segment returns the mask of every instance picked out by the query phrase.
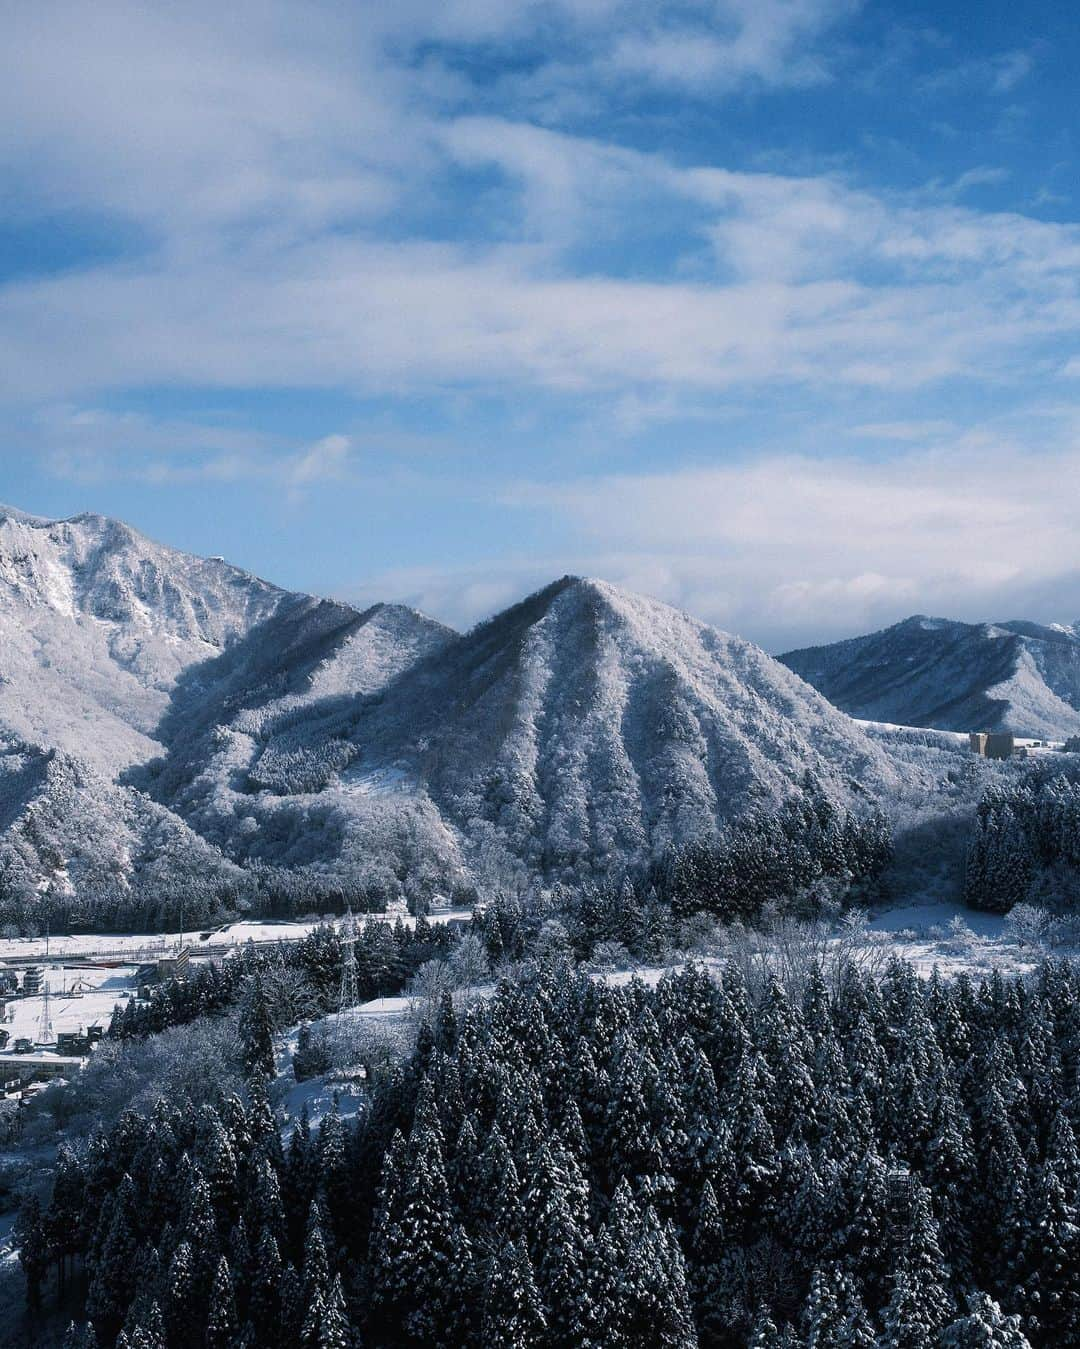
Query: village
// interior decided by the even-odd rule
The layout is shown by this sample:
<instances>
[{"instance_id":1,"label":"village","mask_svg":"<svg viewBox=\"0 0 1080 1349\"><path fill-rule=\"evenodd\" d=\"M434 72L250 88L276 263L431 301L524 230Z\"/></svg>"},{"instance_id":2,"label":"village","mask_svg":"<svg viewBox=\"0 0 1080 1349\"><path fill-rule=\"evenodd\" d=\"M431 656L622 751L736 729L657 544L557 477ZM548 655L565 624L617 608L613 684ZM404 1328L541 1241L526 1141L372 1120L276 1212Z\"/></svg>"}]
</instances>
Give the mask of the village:
<instances>
[{"instance_id":1,"label":"village","mask_svg":"<svg viewBox=\"0 0 1080 1349\"><path fill-rule=\"evenodd\" d=\"M147 992L149 986L187 957L187 951L143 965L80 958L54 959L30 963L6 963L0 970L0 1140L8 1140L18 1132L20 1109L48 1085L70 1079L82 1069L95 1047L105 1038L114 1007Z\"/></svg>"},{"instance_id":2,"label":"village","mask_svg":"<svg viewBox=\"0 0 1080 1349\"><path fill-rule=\"evenodd\" d=\"M249 944L262 947L299 941L324 921L335 921L329 915L295 922L236 922L198 933L134 934L80 934L0 939L0 1143L10 1140L18 1131L20 1109L48 1086L70 1079L82 1069L107 1032L115 1007L149 997L154 987L201 962L221 963ZM430 923L463 922L468 914L442 905L427 918ZM416 918L403 911L390 916L409 926Z\"/></svg>"}]
</instances>

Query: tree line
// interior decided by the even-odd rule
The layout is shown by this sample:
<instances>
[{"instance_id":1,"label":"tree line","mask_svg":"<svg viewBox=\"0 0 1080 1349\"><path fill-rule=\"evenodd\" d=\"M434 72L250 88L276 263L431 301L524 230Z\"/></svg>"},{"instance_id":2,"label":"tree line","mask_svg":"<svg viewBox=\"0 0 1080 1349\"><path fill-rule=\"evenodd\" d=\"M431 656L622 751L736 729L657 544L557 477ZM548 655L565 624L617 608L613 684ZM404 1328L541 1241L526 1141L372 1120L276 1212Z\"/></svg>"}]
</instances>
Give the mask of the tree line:
<instances>
[{"instance_id":1,"label":"tree line","mask_svg":"<svg viewBox=\"0 0 1080 1349\"><path fill-rule=\"evenodd\" d=\"M972 906L1002 913L1047 891L1048 900L1074 904L1080 896L1075 893L1075 876L1080 863L1080 783L1061 771L1035 770L1016 783L992 783L978 805L967 852L965 874L965 901Z\"/></svg>"},{"instance_id":2,"label":"tree line","mask_svg":"<svg viewBox=\"0 0 1080 1349\"><path fill-rule=\"evenodd\" d=\"M267 948L248 943L236 956L220 963L192 962L182 976L169 978L148 990L148 996L116 1005L109 1027L110 1038L139 1039L235 1007L256 978L268 991L275 1021L301 1011L306 1017L318 1017L339 1008L345 946L340 928L322 923L297 942ZM394 923L372 918L358 927L351 950L359 1002L399 993L427 961L445 959L460 940L460 929L448 924L432 925L422 918L408 926L399 918ZM287 989L288 1006L281 1006Z\"/></svg>"}]
</instances>

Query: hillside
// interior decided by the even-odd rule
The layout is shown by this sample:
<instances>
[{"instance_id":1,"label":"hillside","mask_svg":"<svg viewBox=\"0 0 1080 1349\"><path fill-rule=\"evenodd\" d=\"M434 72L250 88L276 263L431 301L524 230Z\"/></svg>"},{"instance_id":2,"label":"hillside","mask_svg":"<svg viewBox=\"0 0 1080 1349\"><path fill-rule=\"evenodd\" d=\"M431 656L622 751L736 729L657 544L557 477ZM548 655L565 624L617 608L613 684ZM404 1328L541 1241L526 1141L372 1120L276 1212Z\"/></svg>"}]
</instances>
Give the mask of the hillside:
<instances>
[{"instance_id":1,"label":"hillside","mask_svg":"<svg viewBox=\"0 0 1080 1349\"><path fill-rule=\"evenodd\" d=\"M238 860L259 859L289 865L335 861L368 876L376 888L407 874L410 884L476 882L483 887L531 877L573 879L642 862L674 842L704 834L755 805L773 805L814 777L837 802L867 804L896 787L897 772L886 757L850 720L761 650L658 603L621 592L603 582L564 578L455 641L446 642L370 696L331 697L271 716L262 708L254 725L244 713L219 731L216 755L199 773L175 774L165 760L154 793ZM427 860L420 869L407 865L410 854Z\"/></svg>"},{"instance_id":2,"label":"hillside","mask_svg":"<svg viewBox=\"0 0 1080 1349\"><path fill-rule=\"evenodd\" d=\"M179 676L194 664L216 656L277 611L287 593L219 560L204 560L155 544L122 523L91 514L50 522L0 506L0 725L23 741L65 751L87 761L108 777L161 751L155 736Z\"/></svg>"},{"instance_id":3,"label":"hillside","mask_svg":"<svg viewBox=\"0 0 1080 1349\"><path fill-rule=\"evenodd\" d=\"M244 882L241 872L179 819L138 792L103 780L90 766L57 750L45 750L0 737L0 891L4 920L22 923L35 919L41 899L47 897L52 915L65 914L74 925L107 923L113 914L121 924L139 915L145 928L153 926L162 907L186 897L237 890Z\"/></svg>"},{"instance_id":4,"label":"hillside","mask_svg":"<svg viewBox=\"0 0 1080 1349\"><path fill-rule=\"evenodd\" d=\"M947 730L1003 729L1025 736L1059 739L1080 733L1080 634L1076 627L1046 627L1023 621L975 624L915 616L882 631L841 642L789 652L778 658L838 706L854 717Z\"/></svg>"},{"instance_id":5,"label":"hillside","mask_svg":"<svg viewBox=\"0 0 1080 1349\"><path fill-rule=\"evenodd\" d=\"M202 560L157 545L125 526L93 515L52 523L8 511L0 514L0 879L9 909L46 893L105 908L116 894L135 905L155 890L286 896L344 887L359 897L492 889L621 872L662 854L669 845L707 834L756 806L772 807L815 782L838 804L866 809L895 791L903 774L881 746L789 670L753 646L668 607L594 581L565 577L462 637L411 608L381 603L361 612L341 603L284 591L216 559Z\"/></svg>"}]
</instances>

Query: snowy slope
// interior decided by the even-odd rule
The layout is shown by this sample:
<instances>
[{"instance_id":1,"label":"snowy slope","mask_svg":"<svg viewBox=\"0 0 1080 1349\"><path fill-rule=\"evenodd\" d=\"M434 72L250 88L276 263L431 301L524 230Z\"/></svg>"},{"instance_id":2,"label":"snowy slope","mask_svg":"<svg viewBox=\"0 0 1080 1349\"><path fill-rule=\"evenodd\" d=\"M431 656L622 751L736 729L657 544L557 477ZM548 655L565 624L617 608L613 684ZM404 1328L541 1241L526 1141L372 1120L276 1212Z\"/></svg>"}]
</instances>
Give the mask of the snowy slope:
<instances>
[{"instance_id":1,"label":"snowy slope","mask_svg":"<svg viewBox=\"0 0 1080 1349\"><path fill-rule=\"evenodd\" d=\"M453 634L440 625L395 606L377 606L363 615L350 607L283 591L217 559L201 559L157 545L121 523L90 515L52 522L0 507L0 878L10 894L93 892L102 904L107 894L157 888L166 893L194 873L211 886L239 875L214 843L201 839L176 815L146 797L141 766L161 759L168 746L180 773L210 767L234 720L243 734L312 701L367 693Z\"/></svg>"},{"instance_id":2,"label":"snowy slope","mask_svg":"<svg viewBox=\"0 0 1080 1349\"><path fill-rule=\"evenodd\" d=\"M903 775L881 744L765 652L682 614L599 582L566 577L462 637L403 605L376 605L367 610L284 591L227 565L162 548L122 525L93 515L53 523L4 510L0 515L0 882L19 894L74 892L76 898L161 891L189 883L220 892L253 866L341 878L384 895L412 889L432 893L622 870L759 805L769 807L814 779L839 802L868 805L895 792Z\"/></svg>"},{"instance_id":3,"label":"snowy slope","mask_svg":"<svg viewBox=\"0 0 1080 1349\"><path fill-rule=\"evenodd\" d=\"M158 734L170 753L131 779L145 784L162 800L181 798L195 778L230 777L238 753L253 759L261 743L307 717L319 717L378 691L417 661L437 652L458 636L444 626L405 606L378 604L361 613L336 602L295 595L282 604L275 616L215 661L197 667L180 680Z\"/></svg>"},{"instance_id":4,"label":"snowy slope","mask_svg":"<svg viewBox=\"0 0 1080 1349\"><path fill-rule=\"evenodd\" d=\"M176 895L196 880L203 887L225 886L241 878L237 869L174 815L136 791L104 780L90 766L56 750L45 750L0 737L0 891L8 903L16 901L30 914L37 895L79 899L85 908L109 904L117 896L134 892L155 898Z\"/></svg>"},{"instance_id":5,"label":"snowy slope","mask_svg":"<svg viewBox=\"0 0 1080 1349\"><path fill-rule=\"evenodd\" d=\"M87 760L108 776L157 752L155 733L178 676L193 665L212 658L276 612L286 593L222 562L197 558L155 544L121 523L90 514L54 523L0 507L0 725L25 741L58 748Z\"/></svg>"},{"instance_id":6,"label":"snowy slope","mask_svg":"<svg viewBox=\"0 0 1080 1349\"><path fill-rule=\"evenodd\" d=\"M706 832L754 805L774 803L802 787L809 772L839 801L867 803L897 786L897 770L862 730L764 652L664 605L621 592L602 582L564 578L458 640L446 643L368 697L329 699L242 733L239 724L225 735L214 769L176 787L165 768L160 799L234 854L297 864L319 838L327 854L382 881L412 850L428 859L429 869L487 884L515 875L571 878L644 860L674 841Z\"/></svg>"},{"instance_id":7,"label":"snowy slope","mask_svg":"<svg viewBox=\"0 0 1080 1349\"><path fill-rule=\"evenodd\" d=\"M787 653L779 658L839 707L855 717L949 730L1006 729L1025 736L1060 739L1080 733L1080 634L1076 627L1046 627L1021 621L998 624L970 624L917 616L879 632L842 642Z\"/></svg>"}]
</instances>

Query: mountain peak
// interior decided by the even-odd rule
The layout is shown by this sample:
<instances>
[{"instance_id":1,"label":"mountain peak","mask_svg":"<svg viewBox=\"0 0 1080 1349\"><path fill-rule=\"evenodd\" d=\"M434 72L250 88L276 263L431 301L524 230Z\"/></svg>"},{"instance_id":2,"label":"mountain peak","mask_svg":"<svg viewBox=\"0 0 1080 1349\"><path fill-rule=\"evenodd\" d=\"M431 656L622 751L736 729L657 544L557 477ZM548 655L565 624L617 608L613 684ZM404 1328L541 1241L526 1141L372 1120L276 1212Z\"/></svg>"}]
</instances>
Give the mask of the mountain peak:
<instances>
[{"instance_id":1,"label":"mountain peak","mask_svg":"<svg viewBox=\"0 0 1080 1349\"><path fill-rule=\"evenodd\" d=\"M48 518L25 512L0 502L0 523L7 521L33 526L47 526L55 522Z\"/></svg>"},{"instance_id":2,"label":"mountain peak","mask_svg":"<svg viewBox=\"0 0 1080 1349\"><path fill-rule=\"evenodd\" d=\"M954 620L923 614L914 614L894 625L896 629L918 630L928 632L941 631L962 626Z\"/></svg>"},{"instance_id":3,"label":"mountain peak","mask_svg":"<svg viewBox=\"0 0 1080 1349\"><path fill-rule=\"evenodd\" d=\"M843 710L858 718L946 730L1002 729L1026 736L1062 739L1080 732L1080 637L1075 630L1021 620L973 623L915 615L889 628L841 642L786 653L780 659Z\"/></svg>"}]
</instances>

